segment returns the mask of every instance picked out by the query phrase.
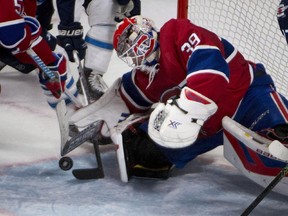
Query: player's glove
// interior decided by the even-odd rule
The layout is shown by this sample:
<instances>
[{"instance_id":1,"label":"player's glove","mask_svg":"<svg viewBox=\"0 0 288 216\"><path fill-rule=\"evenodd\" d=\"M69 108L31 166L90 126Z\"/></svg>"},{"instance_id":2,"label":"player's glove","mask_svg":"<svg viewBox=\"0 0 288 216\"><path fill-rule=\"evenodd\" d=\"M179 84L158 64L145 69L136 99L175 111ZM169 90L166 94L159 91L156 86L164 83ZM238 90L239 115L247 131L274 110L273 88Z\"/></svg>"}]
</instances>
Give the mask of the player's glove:
<instances>
[{"instance_id":1,"label":"player's glove","mask_svg":"<svg viewBox=\"0 0 288 216\"><path fill-rule=\"evenodd\" d=\"M48 65L48 68L54 73L55 77L56 78L51 78L49 77L42 71L39 72L39 80L45 90L45 86L52 93L55 98L60 98L63 91L64 93L65 89L65 82L67 78L67 64L66 59L62 54L58 53L57 54L53 53L56 59L52 64Z\"/></svg>"},{"instance_id":2,"label":"player's glove","mask_svg":"<svg viewBox=\"0 0 288 216\"><path fill-rule=\"evenodd\" d=\"M60 46L64 48L67 53L68 56L70 61L73 62L75 61L73 55L73 50L77 50L80 60L84 59L87 47L87 46L83 38L83 26L78 22L73 22L67 26L60 24L58 26L59 34L57 37L57 41Z\"/></svg>"}]
</instances>

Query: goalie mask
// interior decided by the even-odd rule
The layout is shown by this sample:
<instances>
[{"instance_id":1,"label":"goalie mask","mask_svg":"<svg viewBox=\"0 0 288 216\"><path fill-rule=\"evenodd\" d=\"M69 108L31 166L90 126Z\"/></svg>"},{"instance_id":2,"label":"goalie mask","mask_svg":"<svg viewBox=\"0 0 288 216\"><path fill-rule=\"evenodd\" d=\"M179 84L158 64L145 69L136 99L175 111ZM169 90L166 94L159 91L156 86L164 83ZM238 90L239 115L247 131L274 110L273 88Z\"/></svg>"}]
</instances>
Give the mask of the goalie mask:
<instances>
[{"instance_id":1,"label":"goalie mask","mask_svg":"<svg viewBox=\"0 0 288 216\"><path fill-rule=\"evenodd\" d=\"M116 51L119 58L132 67L138 67L142 65L152 65L157 63L157 52L158 44L157 40L158 36L158 33L155 26L153 21L149 19L139 16L135 16L131 18L125 18L122 22L117 25L117 28L114 34L113 43L114 48Z\"/></svg>"}]
</instances>

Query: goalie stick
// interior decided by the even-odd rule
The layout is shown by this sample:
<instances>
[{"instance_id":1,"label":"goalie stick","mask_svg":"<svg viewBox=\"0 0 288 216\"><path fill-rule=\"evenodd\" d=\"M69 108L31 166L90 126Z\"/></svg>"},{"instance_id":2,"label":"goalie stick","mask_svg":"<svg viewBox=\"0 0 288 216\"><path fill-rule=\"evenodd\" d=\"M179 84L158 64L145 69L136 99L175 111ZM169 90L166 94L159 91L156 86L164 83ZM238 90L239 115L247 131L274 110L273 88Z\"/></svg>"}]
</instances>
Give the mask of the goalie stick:
<instances>
[{"instance_id":1,"label":"goalie stick","mask_svg":"<svg viewBox=\"0 0 288 216\"><path fill-rule=\"evenodd\" d=\"M74 177L80 180L97 179L104 177L104 173L99 146L100 144L97 137L97 133L100 129L102 125L101 121L96 123L92 124L81 132L75 133L69 140L69 131L68 124L60 126L60 130L65 134L61 138L61 143L64 145L61 145L61 156L64 156L86 142L91 142L93 145L97 164L97 168L79 169L75 169L71 171ZM62 157L59 162L60 169L67 170L72 167L72 159L66 157ZM62 118L63 110L59 111L59 117ZM60 102L58 106L57 104L57 108L62 108ZM66 143L65 141L66 138Z\"/></svg>"},{"instance_id":2,"label":"goalie stick","mask_svg":"<svg viewBox=\"0 0 288 216\"><path fill-rule=\"evenodd\" d=\"M288 174L288 165L282 169L279 173L271 182L263 191L261 194L257 196L255 200L251 203L241 215L242 216L248 216L261 201L269 194L272 190L281 180L284 177Z\"/></svg>"},{"instance_id":3,"label":"goalie stick","mask_svg":"<svg viewBox=\"0 0 288 216\"><path fill-rule=\"evenodd\" d=\"M255 199L245 210L241 215L242 216L248 216L264 198L270 193L273 189L288 173L288 165L286 165L270 183L262 192L262 193L258 195ZM288 149L282 144L279 141L275 140L269 144L268 148L270 153L274 156L284 161L288 161Z\"/></svg>"},{"instance_id":4,"label":"goalie stick","mask_svg":"<svg viewBox=\"0 0 288 216\"><path fill-rule=\"evenodd\" d=\"M99 146L97 139L92 139L92 141L94 149L97 165L97 167L96 168L80 169L74 169L72 172L73 175L76 179L83 180L95 179L104 178L104 173L101 156Z\"/></svg>"},{"instance_id":5,"label":"goalie stick","mask_svg":"<svg viewBox=\"0 0 288 216\"><path fill-rule=\"evenodd\" d=\"M85 80L84 69L80 59L79 58L78 52L75 49L73 52L73 56L76 64L77 64L79 75L79 81L81 88L85 103L84 105L87 106L89 103L90 96L88 90L88 86L86 78Z\"/></svg>"}]
</instances>

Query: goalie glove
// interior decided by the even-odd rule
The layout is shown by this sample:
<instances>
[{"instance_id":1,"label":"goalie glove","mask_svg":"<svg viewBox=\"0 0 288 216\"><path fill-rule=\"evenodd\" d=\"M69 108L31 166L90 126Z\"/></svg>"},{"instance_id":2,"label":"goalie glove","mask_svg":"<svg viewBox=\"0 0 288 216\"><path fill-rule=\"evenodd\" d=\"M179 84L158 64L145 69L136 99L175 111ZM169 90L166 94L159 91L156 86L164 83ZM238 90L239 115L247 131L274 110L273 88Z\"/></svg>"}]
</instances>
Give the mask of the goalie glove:
<instances>
[{"instance_id":1,"label":"goalie glove","mask_svg":"<svg viewBox=\"0 0 288 216\"><path fill-rule=\"evenodd\" d=\"M128 17L129 18L133 16L140 15L141 11L141 1L139 0L128 0L128 4L127 1L122 1L118 0L118 2L120 6L118 11L116 12L115 19L116 22L121 22L124 18Z\"/></svg>"},{"instance_id":2,"label":"goalie glove","mask_svg":"<svg viewBox=\"0 0 288 216\"><path fill-rule=\"evenodd\" d=\"M184 87L181 92L180 98L173 100L168 100L166 105L162 103L159 104L151 114L149 121L148 132L151 139L155 142L161 146L168 148L183 148L193 144L196 140L198 136L200 130L205 121L212 115L216 112L218 107L213 101L199 93L187 87Z\"/></svg>"}]
</instances>

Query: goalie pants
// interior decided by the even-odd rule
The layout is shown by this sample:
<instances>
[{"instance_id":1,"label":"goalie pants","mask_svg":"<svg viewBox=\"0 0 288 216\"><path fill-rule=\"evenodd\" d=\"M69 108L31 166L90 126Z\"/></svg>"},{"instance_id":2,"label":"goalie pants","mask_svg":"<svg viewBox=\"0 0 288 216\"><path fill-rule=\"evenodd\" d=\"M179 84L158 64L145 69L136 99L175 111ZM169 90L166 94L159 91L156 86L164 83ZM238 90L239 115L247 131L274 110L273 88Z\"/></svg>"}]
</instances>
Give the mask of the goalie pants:
<instances>
[{"instance_id":1,"label":"goalie pants","mask_svg":"<svg viewBox=\"0 0 288 216\"><path fill-rule=\"evenodd\" d=\"M248 128L254 131L259 131L263 129L276 127L276 125L288 123L288 113L287 111L288 103L287 99L278 93L275 88L272 78L264 72L261 76L256 76L249 89L238 108L235 114L232 118L239 123ZM209 151L223 144L223 131L221 131L212 136L198 139L193 145L180 149L170 149L162 148L163 152L176 167L180 168L184 167L187 163L195 158L199 155Z\"/></svg>"}]
</instances>

